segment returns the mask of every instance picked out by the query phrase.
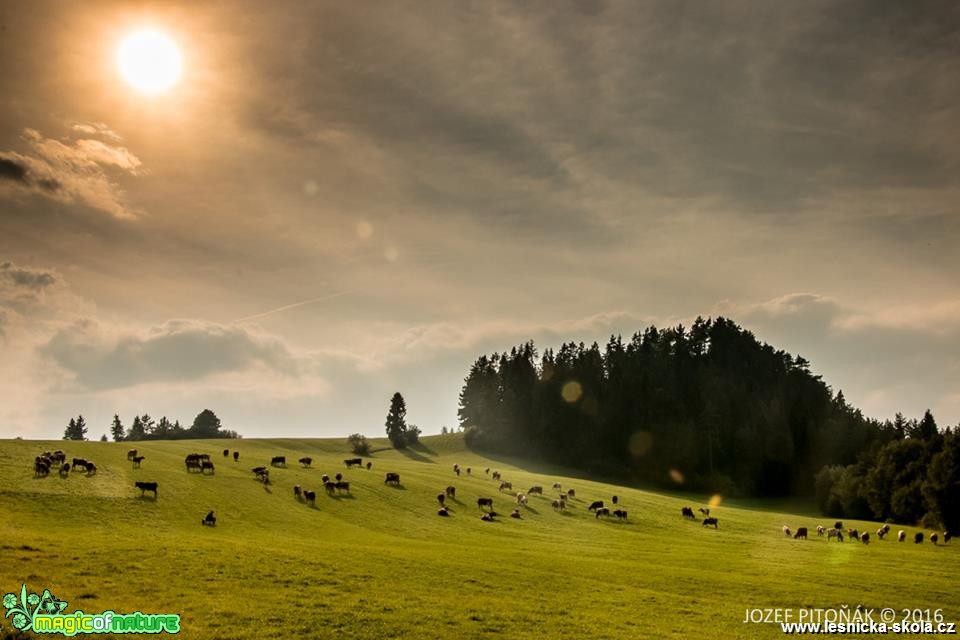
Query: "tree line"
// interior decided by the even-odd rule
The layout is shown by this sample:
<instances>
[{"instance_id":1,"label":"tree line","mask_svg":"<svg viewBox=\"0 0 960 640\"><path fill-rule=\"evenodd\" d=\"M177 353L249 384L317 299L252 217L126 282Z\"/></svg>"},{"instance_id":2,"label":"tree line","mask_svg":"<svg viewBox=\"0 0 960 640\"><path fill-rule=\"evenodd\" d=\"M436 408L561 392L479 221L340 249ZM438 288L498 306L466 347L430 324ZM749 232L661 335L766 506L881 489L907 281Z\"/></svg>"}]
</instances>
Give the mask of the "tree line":
<instances>
[{"instance_id":1,"label":"tree line","mask_svg":"<svg viewBox=\"0 0 960 640\"><path fill-rule=\"evenodd\" d=\"M690 327L648 328L627 339L612 335L605 346L569 342L539 354L531 341L504 352L481 356L472 364L460 394L459 420L470 446L509 454L538 455L550 461L601 474L720 493L763 497L833 495L821 501L825 512L853 516L866 505L880 509L881 517L949 519L949 508L931 507L956 491L960 454L944 454L937 464L940 489L915 487L922 470L932 472L935 449L957 439L949 429L930 439L932 415L916 422L877 421L866 417L810 371L810 362L761 342L729 318L697 319ZM875 473L873 504L857 492L866 482L855 482L876 467L888 470ZM913 487L897 494L903 482ZM914 464L912 475L900 467Z\"/></svg>"},{"instance_id":2,"label":"tree line","mask_svg":"<svg viewBox=\"0 0 960 640\"><path fill-rule=\"evenodd\" d=\"M205 439L238 438L242 437L235 431L224 429L219 418L212 410L205 409L196 416L190 427L183 427L178 420L172 422L165 416L156 421L147 414L134 416L130 428L125 428L119 415L115 414L109 428L110 434L114 441L172 440L183 439ZM76 418L71 418L64 432L63 440L86 440L88 429L85 419L81 415ZM101 440L107 440L105 433Z\"/></svg>"}]
</instances>

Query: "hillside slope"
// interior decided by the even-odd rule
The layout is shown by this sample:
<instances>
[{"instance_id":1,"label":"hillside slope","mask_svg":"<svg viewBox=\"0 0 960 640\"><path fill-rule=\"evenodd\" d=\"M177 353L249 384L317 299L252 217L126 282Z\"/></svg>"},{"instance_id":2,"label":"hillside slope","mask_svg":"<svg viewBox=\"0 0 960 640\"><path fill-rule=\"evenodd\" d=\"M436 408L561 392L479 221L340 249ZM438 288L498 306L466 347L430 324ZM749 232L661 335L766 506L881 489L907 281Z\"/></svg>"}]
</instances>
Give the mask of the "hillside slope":
<instances>
[{"instance_id":1,"label":"hillside slope","mask_svg":"<svg viewBox=\"0 0 960 640\"><path fill-rule=\"evenodd\" d=\"M706 506L700 501L556 475L493 461L466 450L459 434L426 438L414 451L398 452L375 441L372 470L344 468L343 459L352 456L344 440L264 440L115 443L0 441L0 591L48 589L70 605L67 611L180 612L184 638L346 637L353 638L519 637L550 638L688 637L708 629L711 637L778 637L780 627L742 623L746 609L773 607L943 608L946 620L960 621L960 597L951 585L960 565L954 546L873 541L870 545L828 543L813 532L819 520L720 502L712 511L720 519L717 530L680 517L681 505ZM100 471L93 477L33 478L32 458L43 450L56 449L95 461ZM489 466L520 489L542 484L546 496L532 498L520 521L506 517L515 501L483 472ZM586 509L592 499L609 500L616 493L630 521L598 520ZM185 471L183 458L192 451L211 453L217 471L211 477ZM351 483L351 494L331 497L322 492L320 476L339 472ZM289 467L272 470L269 487L255 481L249 469L286 454ZM436 516L436 494L449 484L458 488L449 519ZM578 494L563 514L550 507L554 481ZM493 496L499 522L481 522L476 498ZM141 498L132 485L137 480L159 481L159 499ZM315 508L293 499L295 484L318 491ZM811 528L808 541L784 537L782 524ZM147 458L139 470L126 461L126 450L134 445ZM212 508L219 518L216 528L200 526L200 519ZM401 487L384 485L386 471L400 473ZM239 464L220 455L224 446L240 450ZM303 455L314 457L313 468L301 468L295 461ZM472 468L472 476L453 474L454 463ZM845 523L875 532L877 523Z\"/></svg>"}]
</instances>

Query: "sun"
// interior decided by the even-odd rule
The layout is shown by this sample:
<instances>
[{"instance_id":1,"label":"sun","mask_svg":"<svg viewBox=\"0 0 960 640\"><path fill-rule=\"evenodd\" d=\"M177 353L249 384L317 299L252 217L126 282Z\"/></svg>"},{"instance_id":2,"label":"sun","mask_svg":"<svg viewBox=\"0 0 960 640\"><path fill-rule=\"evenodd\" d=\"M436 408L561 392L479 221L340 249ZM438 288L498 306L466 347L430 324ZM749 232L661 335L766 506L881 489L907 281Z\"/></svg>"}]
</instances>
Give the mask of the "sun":
<instances>
[{"instance_id":1,"label":"sun","mask_svg":"<svg viewBox=\"0 0 960 640\"><path fill-rule=\"evenodd\" d=\"M125 81L134 88L144 93L152 95L161 93L173 87L180 77L182 61L180 53L175 42L165 34L159 31L147 29L130 34L121 42L117 52L117 61L120 72Z\"/></svg>"}]
</instances>

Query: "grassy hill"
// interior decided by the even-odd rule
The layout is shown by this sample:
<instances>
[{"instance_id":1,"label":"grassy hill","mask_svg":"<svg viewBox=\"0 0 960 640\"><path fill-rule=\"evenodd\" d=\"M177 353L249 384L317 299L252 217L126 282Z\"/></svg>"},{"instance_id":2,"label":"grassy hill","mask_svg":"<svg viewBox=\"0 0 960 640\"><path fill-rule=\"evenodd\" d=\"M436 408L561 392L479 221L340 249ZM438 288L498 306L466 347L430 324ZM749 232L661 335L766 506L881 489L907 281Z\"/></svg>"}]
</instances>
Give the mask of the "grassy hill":
<instances>
[{"instance_id":1,"label":"grassy hill","mask_svg":"<svg viewBox=\"0 0 960 640\"><path fill-rule=\"evenodd\" d=\"M946 547L874 540L871 544L825 542L813 529L829 519L783 513L771 506L721 501L712 511L720 520L717 530L680 518L681 506L704 507L709 497L668 495L562 476L559 469L490 460L466 450L459 435L428 437L413 451L397 452L375 440L372 469L345 469L342 460L352 456L344 440L263 440L150 442L134 445L147 458L140 469L131 468L125 443L0 441L0 592L47 589L70 604L67 610L181 613L184 638L514 638L779 637L779 627L743 623L747 608L853 607L943 609L946 620L960 621L960 596L954 587L960 561L955 541ZM57 449L95 461L100 470L94 477L33 478L32 461L42 450ZM519 489L543 484L547 495L532 498L520 521L506 517L516 504L483 472L487 466L499 471ZM616 493L630 521L598 520L586 508L593 498L608 501ZM211 453L217 469L212 477L184 471L183 457L193 451ZM351 495L328 497L322 490L319 476L340 471L351 484ZM249 469L286 454L289 468L272 470L269 487L255 481ZM451 483L458 489L449 519L436 516L436 494ZM564 514L550 506L554 481L578 493ZM500 522L481 522L476 502L477 496L492 496ZM158 481L159 499L140 499L134 480ZM293 498L294 484L318 491L315 509ZM809 527L809 541L784 537L782 525ZM220 520L215 528L200 526L200 519L212 508ZM401 487L383 485L387 470L401 474ZM240 450L240 463L221 457L223 447ZM313 468L303 469L294 461L303 455L314 457ZM472 468L472 476L453 474L454 463ZM875 532L877 523L845 523Z\"/></svg>"}]
</instances>

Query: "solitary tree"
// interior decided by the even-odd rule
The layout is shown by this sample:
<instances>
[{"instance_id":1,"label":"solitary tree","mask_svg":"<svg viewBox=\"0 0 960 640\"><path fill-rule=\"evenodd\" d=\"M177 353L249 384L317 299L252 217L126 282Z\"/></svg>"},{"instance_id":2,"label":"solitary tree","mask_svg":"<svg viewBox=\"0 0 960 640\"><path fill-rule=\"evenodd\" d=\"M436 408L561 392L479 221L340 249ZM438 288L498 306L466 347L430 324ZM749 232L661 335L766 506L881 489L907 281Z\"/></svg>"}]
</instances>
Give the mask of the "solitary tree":
<instances>
[{"instance_id":1,"label":"solitary tree","mask_svg":"<svg viewBox=\"0 0 960 640\"><path fill-rule=\"evenodd\" d=\"M111 434L115 442L118 442L124 440L125 434L125 429L118 415L115 413L111 426Z\"/></svg>"},{"instance_id":2,"label":"solitary tree","mask_svg":"<svg viewBox=\"0 0 960 640\"><path fill-rule=\"evenodd\" d=\"M108 440L107 434L103 433L100 439L101 442L107 442Z\"/></svg>"},{"instance_id":3,"label":"solitary tree","mask_svg":"<svg viewBox=\"0 0 960 640\"><path fill-rule=\"evenodd\" d=\"M398 391L392 396L390 408L386 418L386 432L389 439L394 448L404 448L406 445L406 438L407 426L405 421L406 409L406 405L403 397Z\"/></svg>"},{"instance_id":4,"label":"solitary tree","mask_svg":"<svg viewBox=\"0 0 960 640\"><path fill-rule=\"evenodd\" d=\"M365 456L370 454L370 445L367 439L363 434L355 433L346 438L354 454Z\"/></svg>"},{"instance_id":5,"label":"solitary tree","mask_svg":"<svg viewBox=\"0 0 960 640\"><path fill-rule=\"evenodd\" d=\"M192 437L201 438L217 438L223 436L220 432L221 426L221 421L212 410L206 409L197 415L189 431Z\"/></svg>"},{"instance_id":6,"label":"solitary tree","mask_svg":"<svg viewBox=\"0 0 960 640\"><path fill-rule=\"evenodd\" d=\"M64 433L64 440L86 440L87 427L86 426L85 420L81 414L77 419L71 419Z\"/></svg>"}]
</instances>

